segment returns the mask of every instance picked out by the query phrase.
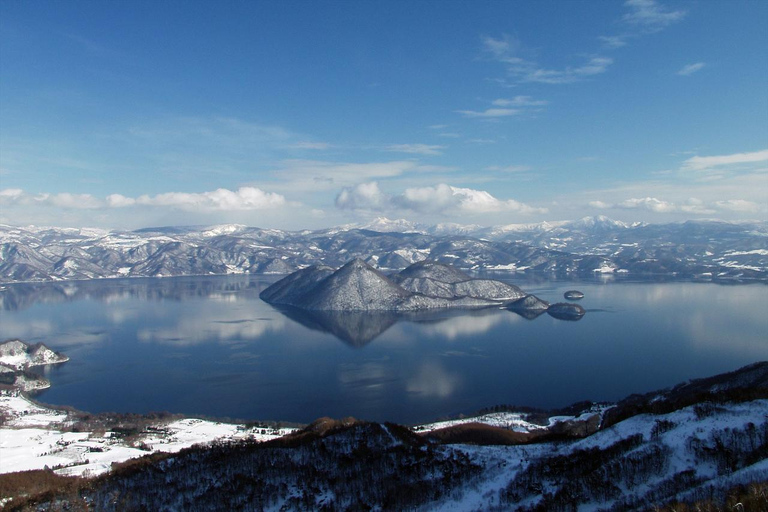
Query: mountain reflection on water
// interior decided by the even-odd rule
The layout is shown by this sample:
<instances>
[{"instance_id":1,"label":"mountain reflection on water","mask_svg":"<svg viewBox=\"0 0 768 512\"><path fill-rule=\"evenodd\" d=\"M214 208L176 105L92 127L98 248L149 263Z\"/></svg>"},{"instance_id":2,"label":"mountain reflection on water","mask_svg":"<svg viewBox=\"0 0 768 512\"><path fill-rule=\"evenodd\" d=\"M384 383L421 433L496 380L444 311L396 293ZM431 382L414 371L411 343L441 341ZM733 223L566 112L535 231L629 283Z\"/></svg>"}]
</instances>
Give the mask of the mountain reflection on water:
<instances>
[{"instance_id":1,"label":"mountain reflection on water","mask_svg":"<svg viewBox=\"0 0 768 512\"><path fill-rule=\"evenodd\" d=\"M108 304L128 300L153 301L183 301L191 299L202 299L226 302L238 300L261 301L257 295L278 277L260 276L253 278L249 276L195 276L161 279L144 278L130 279L81 281L50 283L21 283L9 285L0 294L0 310L17 311L29 308L36 304L53 304L69 302L94 300ZM414 312L370 311L312 311L286 306L272 306L288 318L309 329L330 334L347 344L356 347L365 346L398 322L433 323L465 315L473 317L500 312L498 307L472 309L439 309ZM161 337L141 331L140 339L157 341L163 339L181 342L181 332L174 338L168 335ZM513 313L529 320L537 318L546 311L516 311L506 313ZM551 315L562 320L581 320L576 318ZM198 330L193 337L198 339L201 334Z\"/></svg>"},{"instance_id":2,"label":"mountain reflection on water","mask_svg":"<svg viewBox=\"0 0 768 512\"><path fill-rule=\"evenodd\" d=\"M0 310L7 311L23 310L40 303L51 304L84 300L95 300L108 303L126 299L134 299L150 301L179 301L194 298L209 298L225 300L235 294L242 299L258 299L259 293L276 279L263 278L255 279L240 275L241 276L197 276L166 278L141 278L59 282L15 283L6 285L0 293Z\"/></svg>"},{"instance_id":3,"label":"mountain reflection on water","mask_svg":"<svg viewBox=\"0 0 768 512\"><path fill-rule=\"evenodd\" d=\"M395 312L374 312L310 311L284 306L275 308L292 320L310 329L332 334L342 341L356 347L361 347L369 343L380 335L401 319Z\"/></svg>"},{"instance_id":4,"label":"mountain reflection on water","mask_svg":"<svg viewBox=\"0 0 768 512\"><path fill-rule=\"evenodd\" d=\"M424 325L431 324L436 324L459 318L477 319L481 316L511 314L497 307L476 309L447 309L427 310L419 312L400 312L384 311L380 312L352 311L314 311L284 306L274 307L290 319L310 329L331 334L340 340L354 347L362 347L371 342L398 322L410 322ZM526 318L525 312L514 312Z\"/></svg>"}]
</instances>

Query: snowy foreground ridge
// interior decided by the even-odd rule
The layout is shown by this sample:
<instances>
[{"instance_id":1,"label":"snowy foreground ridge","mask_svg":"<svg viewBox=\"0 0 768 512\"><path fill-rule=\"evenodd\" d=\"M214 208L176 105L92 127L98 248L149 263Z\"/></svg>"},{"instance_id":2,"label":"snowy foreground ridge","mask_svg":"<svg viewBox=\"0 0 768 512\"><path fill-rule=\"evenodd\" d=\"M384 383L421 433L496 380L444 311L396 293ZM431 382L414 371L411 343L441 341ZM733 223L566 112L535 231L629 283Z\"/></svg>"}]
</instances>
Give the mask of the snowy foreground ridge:
<instances>
[{"instance_id":1,"label":"snowy foreground ridge","mask_svg":"<svg viewBox=\"0 0 768 512\"><path fill-rule=\"evenodd\" d=\"M302 430L261 432L265 429L189 419L150 423L133 440L119 439L114 432L66 432L71 415L37 406L17 393L0 397L0 410L6 420L0 431L0 465L5 472L49 466L61 475L91 475L110 470L111 463L151 452L168 452L165 457L103 475L75 495L48 496L57 503L75 503L89 510L157 509L186 510L193 505L201 510L313 510L319 509L442 510L632 510L666 502L716 497L735 485L768 480L768 362L755 364L732 373L691 382L664 391L628 398L614 405L593 405L572 414L542 416L501 411L478 417L411 428L388 424L322 419ZM218 442L182 450L194 442ZM0 496L18 503L22 496Z\"/></svg>"}]
</instances>

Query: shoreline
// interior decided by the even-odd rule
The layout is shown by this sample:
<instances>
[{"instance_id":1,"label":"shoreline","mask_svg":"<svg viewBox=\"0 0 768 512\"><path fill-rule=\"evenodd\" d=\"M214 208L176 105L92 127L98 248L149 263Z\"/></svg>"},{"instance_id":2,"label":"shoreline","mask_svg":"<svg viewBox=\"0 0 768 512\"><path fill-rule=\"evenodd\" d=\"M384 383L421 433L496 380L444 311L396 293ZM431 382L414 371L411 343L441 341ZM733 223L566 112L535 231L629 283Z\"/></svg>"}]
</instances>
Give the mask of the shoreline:
<instances>
[{"instance_id":1,"label":"shoreline","mask_svg":"<svg viewBox=\"0 0 768 512\"><path fill-rule=\"evenodd\" d=\"M306 431L298 426L284 426L278 423L254 422L231 423L167 413L145 414L90 414L67 407L56 408L40 404L19 389L2 389L0 395L0 474L32 470L51 469L58 475L91 477L110 472L113 464L155 453L175 453L192 446L242 442L263 442ZM631 395L615 403L581 402L564 409L545 411L532 410L521 406L502 406L468 416L404 427L413 433L438 444L532 446L544 443L584 440L618 426L628 420L644 422L652 427L656 417L672 414L682 409L717 408L717 404L768 403L763 384L768 377L768 362L763 360L730 372L691 381L641 395ZM385 425L379 422L360 422L349 417L346 422ZM315 423L331 420L322 417L308 426L309 431ZM704 411L702 418L711 413Z\"/></svg>"},{"instance_id":2,"label":"shoreline","mask_svg":"<svg viewBox=\"0 0 768 512\"><path fill-rule=\"evenodd\" d=\"M556 282L563 282L610 278L628 282L656 282L660 281L673 283L680 282L693 282L734 284L750 284L757 283L768 284L768 277L732 276L724 275L720 276L709 273L681 275L677 272L650 273L616 272L601 272L597 269L589 271L554 271L538 270L520 267L515 269L485 268L468 268L456 267L475 275L499 275L536 277L541 276ZM24 285L33 285L114 281L126 279L158 279L249 276L256 277L281 278L291 274L283 273L228 272L227 273L189 274L157 275L119 275L69 279L62 278L56 279L26 280L0 280L0 293L4 292L7 286ZM382 267L377 269L385 273L396 272L403 269Z\"/></svg>"},{"instance_id":3,"label":"shoreline","mask_svg":"<svg viewBox=\"0 0 768 512\"><path fill-rule=\"evenodd\" d=\"M113 464L156 453L174 453L193 446L243 441L262 442L274 440L303 429L308 425L277 421L228 421L170 413L104 413L92 414L66 406L53 406L39 402L20 389L0 389L0 462L0 474L49 468L61 476L93 477L110 472ZM515 412L511 411L482 413L412 425L407 428L419 435L439 435L456 427L473 427L478 424L508 430L530 438L521 444L527 444L551 433L553 429L565 429L602 419L605 412L614 406L607 404L592 404L588 409L573 415L556 414L563 411Z\"/></svg>"}]
</instances>

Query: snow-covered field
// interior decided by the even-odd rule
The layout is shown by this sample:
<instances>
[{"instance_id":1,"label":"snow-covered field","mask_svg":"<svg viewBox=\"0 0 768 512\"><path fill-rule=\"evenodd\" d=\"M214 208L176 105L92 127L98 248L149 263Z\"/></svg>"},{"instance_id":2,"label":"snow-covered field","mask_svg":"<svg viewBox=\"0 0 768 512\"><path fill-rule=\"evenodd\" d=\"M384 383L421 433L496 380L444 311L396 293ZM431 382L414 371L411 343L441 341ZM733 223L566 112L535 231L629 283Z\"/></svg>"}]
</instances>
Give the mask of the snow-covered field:
<instances>
[{"instance_id":1,"label":"snow-covered field","mask_svg":"<svg viewBox=\"0 0 768 512\"><path fill-rule=\"evenodd\" d=\"M557 423L568 422L580 422L587 421L591 416L598 415L602 418L603 412L613 406L595 404L592 408L578 416L551 416L546 424L539 424L531 422L525 419L527 415L523 413L513 412L503 412L491 413L478 416L443 421L425 424L414 427L414 431L421 433L433 431L454 426L472 423L479 423L491 426L503 428L517 432L531 432L548 429Z\"/></svg>"},{"instance_id":2,"label":"snow-covered field","mask_svg":"<svg viewBox=\"0 0 768 512\"><path fill-rule=\"evenodd\" d=\"M190 418L152 425L129 443L111 432L66 432L71 423L67 413L42 407L15 392L0 395L0 417L5 418L0 429L0 473L50 468L60 475L78 475L95 476L109 471L112 463L119 462L157 452L177 452L190 446L218 441L249 439L264 441L281 437L294 429L277 429L247 428L243 425L229 424Z\"/></svg>"}]
</instances>

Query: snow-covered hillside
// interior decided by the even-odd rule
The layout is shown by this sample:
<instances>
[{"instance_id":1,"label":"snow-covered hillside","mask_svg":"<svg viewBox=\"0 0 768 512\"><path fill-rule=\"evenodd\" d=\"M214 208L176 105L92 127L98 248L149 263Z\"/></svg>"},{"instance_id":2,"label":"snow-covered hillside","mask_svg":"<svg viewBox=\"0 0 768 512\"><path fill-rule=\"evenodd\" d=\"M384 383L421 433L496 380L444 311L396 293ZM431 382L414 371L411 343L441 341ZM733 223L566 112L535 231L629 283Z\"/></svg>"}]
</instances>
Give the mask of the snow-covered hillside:
<instances>
[{"instance_id":1,"label":"snow-covered hillside","mask_svg":"<svg viewBox=\"0 0 768 512\"><path fill-rule=\"evenodd\" d=\"M324 267L311 267L296 272L273 284L261 293L260 297L267 302L292 306L311 311L409 311L455 307L483 307L497 305L520 298L525 295L518 287L490 279L474 279L449 265L423 261L413 264L391 279L360 259L354 259L331 273Z\"/></svg>"},{"instance_id":2,"label":"snow-covered hillside","mask_svg":"<svg viewBox=\"0 0 768 512\"><path fill-rule=\"evenodd\" d=\"M83 510L187 509L190 504L205 510L357 510L361 508L389 510L639 510L673 501L719 498L733 486L768 480L768 363L764 362L711 378L695 380L662 391L630 397L615 404L582 404L554 413L501 411L464 419L408 428L394 424L322 419L300 430L234 425L194 419L129 419L138 429L115 428L123 418L98 418L50 410L11 392L0 396L0 466L5 472L51 467L60 475L92 475L108 472L114 463L154 452L155 456L97 480L83 481L31 499L38 508L52 502L63 508L76 505ZM0 495L1 502L22 506L26 498L18 494ZM74 429L71 424L84 418L100 430ZM465 441L443 435L452 430Z\"/></svg>"},{"instance_id":3,"label":"snow-covered hillside","mask_svg":"<svg viewBox=\"0 0 768 512\"><path fill-rule=\"evenodd\" d=\"M0 343L0 365L4 365L15 370L24 370L34 366L63 363L69 360L67 356L55 352L42 344L30 345L20 340L8 340Z\"/></svg>"},{"instance_id":4,"label":"snow-covered hillside","mask_svg":"<svg viewBox=\"0 0 768 512\"><path fill-rule=\"evenodd\" d=\"M632 275L657 274L707 278L768 278L768 226L764 223L734 223L702 221L658 225L626 224L602 217L590 217L576 221L504 226L493 228L453 225L423 226L404 221L377 220L365 226L345 226L322 230L293 232L234 225L150 228L133 231L0 226L0 281L38 281L140 276L163 276L242 273L286 273L312 265L322 264L337 267L353 258L360 258L380 270L398 270L418 261L427 259L475 270L530 270L559 273L628 273Z\"/></svg>"}]
</instances>

